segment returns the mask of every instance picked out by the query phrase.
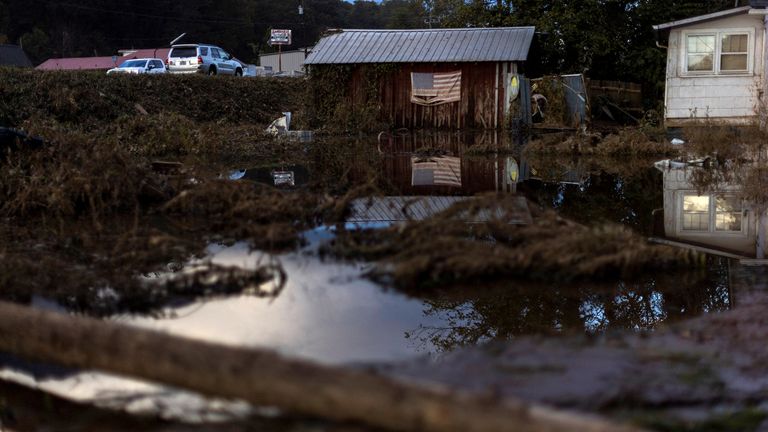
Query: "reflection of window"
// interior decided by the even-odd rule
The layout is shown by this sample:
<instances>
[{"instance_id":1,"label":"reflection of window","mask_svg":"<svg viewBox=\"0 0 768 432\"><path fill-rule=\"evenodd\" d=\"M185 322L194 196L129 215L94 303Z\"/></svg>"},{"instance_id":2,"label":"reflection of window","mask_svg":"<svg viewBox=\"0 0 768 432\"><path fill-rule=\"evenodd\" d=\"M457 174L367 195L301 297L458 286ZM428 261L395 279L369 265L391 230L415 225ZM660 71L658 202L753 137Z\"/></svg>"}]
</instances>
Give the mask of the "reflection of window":
<instances>
[{"instance_id":1,"label":"reflection of window","mask_svg":"<svg viewBox=\"0 0 768 432\"><path fill-rule=\"evenodd\" d=\"M749 49L750 41L750 33L746 32L705 32L707 33L687 34L685 38L685 70L689 73L695 74L700 73L727 73L750 72L751 68L749 63L750 57Z\"/></svg>"},{"instance_id":2,"label":"reflection of window","mask_svg":"<svg viewBox=\"0 0 768 432\"><path fill-rule=\"evenodd\" d=\"M694 232L709 232L713 230L719 232L738 232L742 231L742 201L736 196L730 195L713 197L708 195L701 196L693 194L685 194L683 198L682 221L682 230Z\"/></svg>"},{"instance_id":3,"label":"reflection of window","mask_svg":"<svg viewBox=\"0 0 768 432\"><path fill-rule=\"evenodd\" d=\"M741 201L736 197L732 196L727 196L725 197L716 197L715 228L718 231L741 231L742 223Z\"/></svg>"},{"instance_id":4,"label":"reflection of window","mask_svg":"<svg viewBox=\"0 0 768 432\"><path fill-rule=\"evenodd\" d=\"M709 216L710 200L708 196L685 195L683 203L683 230L690 231L709 231Z\"/></svg>"}]
</instances>

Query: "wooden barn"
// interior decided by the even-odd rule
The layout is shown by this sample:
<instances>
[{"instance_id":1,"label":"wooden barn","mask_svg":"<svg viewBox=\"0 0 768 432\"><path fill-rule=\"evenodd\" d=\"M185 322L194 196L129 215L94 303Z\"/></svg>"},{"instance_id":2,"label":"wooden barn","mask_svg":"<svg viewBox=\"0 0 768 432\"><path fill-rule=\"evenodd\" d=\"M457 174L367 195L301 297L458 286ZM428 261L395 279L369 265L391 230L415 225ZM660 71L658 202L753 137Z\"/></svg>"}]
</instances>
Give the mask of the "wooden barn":
<instances>
[{"instance_id":1,"label":"wooden barn","mask_svg":"<svg viewBox=\"0 0 768 432\"><path fill-rule=\"evenodd\" d=\"M375 102L382 120L397 128L480 129L497 129L509 126L511 117L526 118L529 114L523 112L529 104L518 102L530 99L524 90L521 94L522 73L534 36L534 27L508 27L502 28L421 29L417 30L337 30L322 38L304 63L310 67L310 75L319 68L347 66L350 74L348 94L352 106L370 104L371 93L370 70L375 68L386 73L378 77L378 98Z\"/></svg>"}]
</instances>

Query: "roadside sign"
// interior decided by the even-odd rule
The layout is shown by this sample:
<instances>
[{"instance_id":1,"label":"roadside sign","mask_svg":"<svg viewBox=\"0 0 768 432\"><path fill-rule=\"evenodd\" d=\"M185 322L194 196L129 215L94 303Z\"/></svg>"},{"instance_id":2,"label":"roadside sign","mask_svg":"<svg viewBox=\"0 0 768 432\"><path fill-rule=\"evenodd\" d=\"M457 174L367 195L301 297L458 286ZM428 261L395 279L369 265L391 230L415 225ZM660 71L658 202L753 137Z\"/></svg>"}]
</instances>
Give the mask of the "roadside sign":
<instances>
[{"instance_id":1,"label":"roadside sign","mask_svg":"<svg viewBox=\"0 0 768 432\"><path fill-rule=\"evenodd\" d=\"M270 45L290 45L292 42L292 31L287 29L272 29L270 39Z\"/></svg>"}]
</instances>

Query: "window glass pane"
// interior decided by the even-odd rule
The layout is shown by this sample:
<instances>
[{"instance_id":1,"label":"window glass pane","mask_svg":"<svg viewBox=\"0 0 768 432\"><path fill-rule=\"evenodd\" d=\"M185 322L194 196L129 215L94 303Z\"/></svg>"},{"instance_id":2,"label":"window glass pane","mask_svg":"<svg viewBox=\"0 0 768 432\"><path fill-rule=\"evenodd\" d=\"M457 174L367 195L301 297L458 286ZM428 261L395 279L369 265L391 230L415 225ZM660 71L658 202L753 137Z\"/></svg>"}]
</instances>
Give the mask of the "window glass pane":
<instances>
[{"instance_id":1,"label":"window glass pane","mask_svg":"<svg viewBox=\"0 0 768 432\"><path fill-rule=\"evenodd\" d=\"M744 53L748 52L748 35L744 34L735 34L729 35L725 34L727 35L723 35L722 42L722 53Z\"/></svg>"},{"instance_id":2,"label":"window glass pane","mask_svg":"<svg viewBox=\"0 0 768 432\"><path fill-rule=\"evenodd\" d=\"M714 35L689 35L687 38L687 71L713 71L714 67L715 41L716 39Z\"/></svg>"},{"instance_id":3,"label":"window glass pane","mask_svg":"<svg viewBox=\"0 0 768 432\"><path fill-rule=\"evenodd\" d=\"M747 64L748 60L748 54L725 54L721 56L721 64L720 69L726 71L743 71L748 70Z\"/></svg>"},{"instance_id":4,"label":"window glass pane","mask_svg":"<svg viewBox=\"0 0 768 432\"><path fill-rule=\"evenodd\" d=\"M684 198L684 212L709 212L710 202L710 197L706 196L686 195Z\"/></svg>"},{"instance_id":5,"label":"window glass pane","mask_svg":"<svg viewBox=\"0 0 768 432\"><path fill-rule=\"evenodd\" d=\"M715 227L717 231L741 231L742 227L742 209L741 200L734 196L728 196L724 197L716 197L716 223Z\"/></svg>"},{"instance_id":6,"label":"window glass pane","mask_svg":"<svg viewBox=\"0 0 768 432\"><path fill-rule=\"evenodd\" d=\"M688 53L690 54L695 53L704 54L708 53L713 54L715 50L715 35L689 35L687 39L688 39Z\"/></svg>"},{"instance_id":7,"label":"window glass pane","mask_svg":"<svg viewBox=\"0 0 768 432\"><path fill-rule=\"evenodd\" d=\"M733 212L737 211L741 212L741 203L737 196L718 196L716 199L716 212Z\"/></svg>"},{"instance_id":8,"label":"window glass pane","mask_svg":"<svg viewBox=\"0 0 768 432\"><path fill-rule=\"evenodd\" d=\"M713 71L713 55L688 55L688 71Z\"/></svg>"},{"instance_id":9,"label":"window glass pane","mask_svg":"<svg viewBox=\"0 0 768 432\"><path fill-rule=\"evenodd\" d=\"M738 213L718 213L716 216L716 231L741 231L742 227L742 216L740 212Z\"/></svg>"},{"instance_id":10,"label":"window glass pane","mask_svg":"<svg viewBox=\"0 0 768 432\"><path fill-rule=\"evenodd\" d=\"M710 198L709 196L705 196L685 195L683 202L683 230L692 231L709 231L709 220Z\"/></svg>"},{"instance_id":11,"label":"window glass pane","mask_svg":"<svg viewBox=\"0 0 768 432\"><path fill-rule=\"evenodd\" d=\"M170 53L169 57L174 58L182 58L193 57L197 55L196 48L192 47L178 47L172 49Z\"/></svg>"}]
</instances>

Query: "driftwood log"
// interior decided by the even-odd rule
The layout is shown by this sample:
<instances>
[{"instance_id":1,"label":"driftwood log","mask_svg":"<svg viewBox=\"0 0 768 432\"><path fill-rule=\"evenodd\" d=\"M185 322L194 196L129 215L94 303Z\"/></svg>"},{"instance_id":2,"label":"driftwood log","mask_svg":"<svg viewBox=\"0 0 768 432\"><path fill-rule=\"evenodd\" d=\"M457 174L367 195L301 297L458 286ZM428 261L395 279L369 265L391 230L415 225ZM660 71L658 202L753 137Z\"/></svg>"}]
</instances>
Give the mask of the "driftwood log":
<instances>
[{"instance_id":1,"label":"driftwood log","mask_svg":"<svg viewBox=\"0 0 768 432\"><path fill-rule=\"evenodd\" d=\"M305 361L289 359L268 350L236 348L183 338L106 321L77 317L0 302L0 350L28 359L79 368L94 369L147 380L196 391L206 395L241 399L257 405L275 406L286 411L336 421L351 421L396 431L472 432L491 431L532 431L627 432L640 430L630 426L618 425L599 418L561 411L496 397L461 394L442 389L408 384L367 372L319 365Z\"/></svg>"}]
</instances>

